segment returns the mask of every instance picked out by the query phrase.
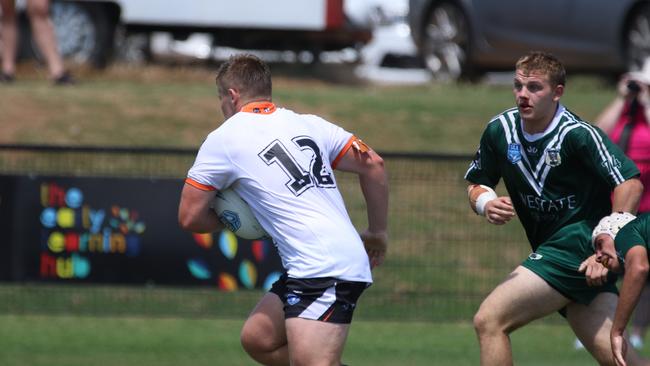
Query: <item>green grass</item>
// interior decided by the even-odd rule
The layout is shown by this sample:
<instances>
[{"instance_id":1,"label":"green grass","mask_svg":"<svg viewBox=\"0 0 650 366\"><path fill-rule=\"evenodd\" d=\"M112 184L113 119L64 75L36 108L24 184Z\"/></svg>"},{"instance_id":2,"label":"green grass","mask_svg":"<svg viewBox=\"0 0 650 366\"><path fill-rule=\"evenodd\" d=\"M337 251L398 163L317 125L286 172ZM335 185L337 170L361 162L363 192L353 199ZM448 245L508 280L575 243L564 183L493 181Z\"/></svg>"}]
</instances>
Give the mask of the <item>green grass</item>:
<instances>
[{"instance_id":1,"label":"green grass","mask_svg":"<svg viewBox=\"0 0 650 366\"><path fill-rule=\"evenodd\" d=\"M162 67L133 68L117 65L101 73L79 73L80 84L69 88L54 88L42 78L19 74L19 82L0 88L3 112L0 116L0 143L11 142L84 145L155 146L197 148L209 132L220 125L223 120L216 95L213 68ZM386 151L473 153L485 124L496 114L515 105L510 85L461 84L457 85L436 84L406 87L365 85L326 82L315 77L298 79L281 67L274 80L274 102L302 113L318 114L357 134L377 150ZM571 110L588 120L593 120L614 94L614 87L603 80L579 76L569 80L563 100ZM311 74L318 76L320 71L315 67Z\"/></svg>"},{"instance_id":2,"label":"green grass","mask_svg":"<svg viewBox=\"0 0 650 366\"><path fill-rule=\"evenodd\" d=\"M100 366L109 365L132 366L222 365L226 366L255 365L239 346L239 331L243 320L162 318L55 316L12 316L0 315L0 364L4 366ZM470 323L375 322L355 321L352 326L344 354L344 361L352 366L435 365L461 366L478 364L478 344ZM569 366L594 365L593 361L586 351L573 350L573 336L567 325L535 323L513 333L512 340L515 365L541 365Z\"/></svg>"}]
</instances>

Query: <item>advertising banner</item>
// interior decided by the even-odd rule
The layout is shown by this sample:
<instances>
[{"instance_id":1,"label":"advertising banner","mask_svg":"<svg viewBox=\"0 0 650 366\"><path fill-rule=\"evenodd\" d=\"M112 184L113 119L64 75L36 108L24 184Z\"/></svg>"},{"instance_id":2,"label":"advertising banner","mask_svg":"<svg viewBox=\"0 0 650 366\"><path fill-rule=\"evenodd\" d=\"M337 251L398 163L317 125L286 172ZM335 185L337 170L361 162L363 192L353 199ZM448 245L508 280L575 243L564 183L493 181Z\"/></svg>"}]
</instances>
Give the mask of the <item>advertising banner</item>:
<instances>
[{"instance_id":1,"label":"advertising banner","mask_svg":"<svg viewBox=\"0 0 650 366\"><path fill-rule=\"evenodd\" d=\"M270 240L249 241L238 238L227 230L211 234L194 234L181 230L177 222L178 206L183 180L79 177L0 176L0 228L3 233L0 248L5 254L0 261L0 279L20 281L59 281L85 283L185 285L206 285L229 291L240 289L267 288L280 275L282 268L276 249Z\"/></svg>"}]
</instances>

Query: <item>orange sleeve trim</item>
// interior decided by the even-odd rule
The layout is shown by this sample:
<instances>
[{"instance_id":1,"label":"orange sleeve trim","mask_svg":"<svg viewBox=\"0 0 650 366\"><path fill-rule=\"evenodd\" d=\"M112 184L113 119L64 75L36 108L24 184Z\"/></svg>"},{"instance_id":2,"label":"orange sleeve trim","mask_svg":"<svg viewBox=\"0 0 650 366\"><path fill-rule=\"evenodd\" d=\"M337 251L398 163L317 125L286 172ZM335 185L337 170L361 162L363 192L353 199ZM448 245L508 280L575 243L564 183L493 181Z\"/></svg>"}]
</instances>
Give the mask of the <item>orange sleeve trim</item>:
<instances>
[{"instance_id":1,"label":"orange sleeve trim","mask_svg":"<svg viewBox=\"0 0 650 366\"><path fill-rule=\"evenodd\" d=\"M186 178L185 181L185 183L190 185L198 189L205 191L214 191L218 190L216 188L209 185L205 185L197 182L193 180L190 178Z\"/></svg>"},{"instance_id":2,"label":"orange sleeve trim","mask_svg":"<svg viewBox=\"0 0 650 366\"><path fill-rule=\"evenodd\" d=\"M352 146L353 142L357 140L357 136L352 135L346 144L343 148L339 153L332 163L332 168L335 169L339 162L347 152L350 148Z\"/></svg>"}]
</instances>

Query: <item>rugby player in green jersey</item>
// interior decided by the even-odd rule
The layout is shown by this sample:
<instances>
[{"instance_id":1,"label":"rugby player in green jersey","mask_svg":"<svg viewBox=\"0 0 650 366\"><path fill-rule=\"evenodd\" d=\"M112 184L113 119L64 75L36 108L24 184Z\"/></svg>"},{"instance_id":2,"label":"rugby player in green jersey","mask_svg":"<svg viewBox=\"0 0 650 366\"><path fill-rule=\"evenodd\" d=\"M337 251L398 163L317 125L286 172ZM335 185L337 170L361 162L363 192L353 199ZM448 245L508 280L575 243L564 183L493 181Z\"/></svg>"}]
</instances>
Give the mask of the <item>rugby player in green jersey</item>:
<instances>
[{"instance_id":1,"label":"rugby player in green jersey","mask_svg":"<svg viewBox=\"0 0 650 366\"><path fill-rule=\"evenodd\" d=\"M509 334L525 324L558 311L564 315L577 337L600 365L614 365L609 336L618 296L614 276L607 276L607 269L597 261L592 246L593 230L601 219L617 212L635 213L643 190L638 169L602 131L579 118L560 103L565 87L565 70L560 61L550 54L532 51L516 62L513 92L517 107L502 112L490 121L481 137L479 149L465 176L469 184L468 193L472 209L493 224L503 225L517 215L524 228L533 252L485 298L474 318L474 324L479 340L481 365L513 365ZM498 197L493 189L502 178L509 196ZM647 364L631 349L627 356L630 365Z\"/></svg>"},{"instance_id":2,"label":"rugby player in green jersey","mask_svg":"<svg viewBox=\"0 0 650 366\"><path fill-rule=\"evenodd\" d=\"M616 226L609 235L601 234L595 239L596 258L610 270L616 273L625 272L620 291L620 297L616 310L610 335L611 339L611 345L617 364L623 366L627 364L624 359L627 349L627 343L624 337L624 332L639 298L647 279L649 270L648 249L650 245L650 213L640 216L624 226L616 233Z\"/></svg>"}]
</instances>

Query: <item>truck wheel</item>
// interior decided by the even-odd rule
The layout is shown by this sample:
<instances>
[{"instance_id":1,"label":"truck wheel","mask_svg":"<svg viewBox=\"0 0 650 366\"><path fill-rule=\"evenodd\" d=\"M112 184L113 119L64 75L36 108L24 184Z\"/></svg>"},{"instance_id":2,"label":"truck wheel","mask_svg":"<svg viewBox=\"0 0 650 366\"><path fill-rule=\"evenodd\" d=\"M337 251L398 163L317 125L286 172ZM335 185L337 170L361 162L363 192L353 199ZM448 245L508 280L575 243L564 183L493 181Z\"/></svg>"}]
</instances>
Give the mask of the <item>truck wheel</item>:
<instances>
[{"instance_id":1,"label":"truck wheel","mask_svg":"<svg viewBox=\"0 0 650 366\"><path fill-rule=\"evenodd\" d=\"M95 67L101 68L106 66L112 55L113 50L114 34L115 25L111 22L106 12L102 11L102 6L98 4L90 4L61 1L53 1L50 6L51 18L54 25L59 50L65 61L80 64L89 64ZM30 28L29 38L26 33L24 38L30 40L32 54L39 60L44 60L33 39Z\"/></svg>"},{"instance_id":2,"label":"truck wheel","mask_svg":"<svg viewBox=\"0 0 650 366\"><path fill-rule=\"evenodd\" d=\"M422 33L422 40L421 55L427 68L433 75L435 79L443 81L455 81L467 75L468 71L467 58L469 50L469 34L467 18L458 5L450 1L437 2L429 11Z\"/></svg>"}]
</instances>

